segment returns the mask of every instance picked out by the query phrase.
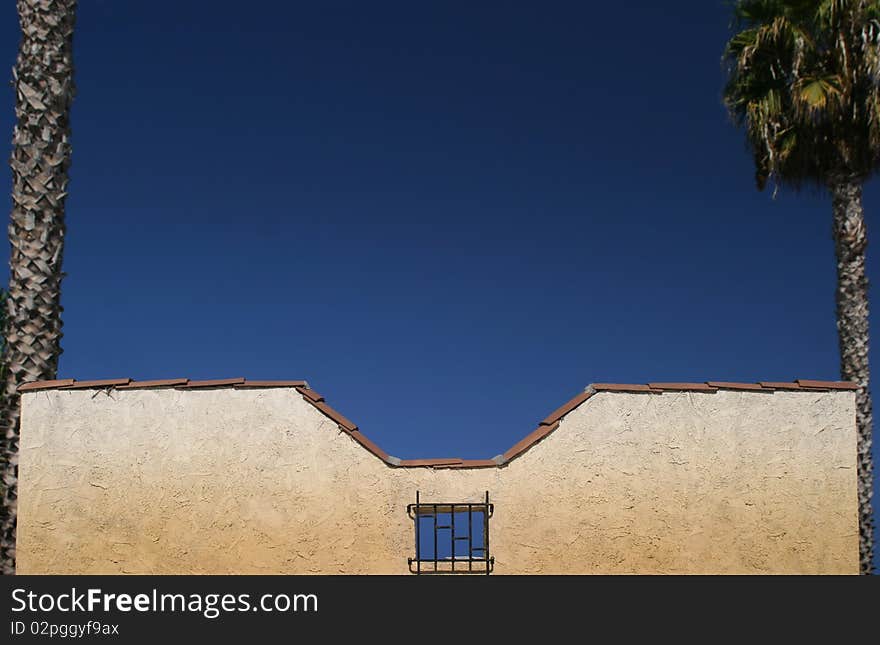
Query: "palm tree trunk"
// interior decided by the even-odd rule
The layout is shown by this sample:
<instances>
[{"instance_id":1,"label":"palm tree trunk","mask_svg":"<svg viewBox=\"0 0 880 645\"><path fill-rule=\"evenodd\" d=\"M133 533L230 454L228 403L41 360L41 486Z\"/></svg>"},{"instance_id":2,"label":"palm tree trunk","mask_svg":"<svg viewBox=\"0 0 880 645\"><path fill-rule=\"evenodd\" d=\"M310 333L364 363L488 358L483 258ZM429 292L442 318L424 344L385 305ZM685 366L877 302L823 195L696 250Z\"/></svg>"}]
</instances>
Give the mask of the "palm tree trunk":
<instances>
[{"instance_id":1,"label":"palm tree trunk","mask_svg":"<svg viewBox=\"0 0 880 645\"><path fill-rule=\"evenodd\" d=\"M60 353L62 256L65 227L64 212L70 156L69 112L73 94L72 38L77 0L17 0L22 37L13 76L17 99L11 165L13 173L13 202L9 232L11 247L10 268L3 350L4 383L0 396L0 420L3 436L3 512L0 521L0 564L4 574L14 573L17 484L19 406L17 386L26 381L54 378Z\"/></svg>"},{"instance_id":2,"label":"palm tree trunk","mask_svg":"<svg viewBox=\"0 0 880 645\"><path fill-rule=\"evenodd\" d=\"M860 572L869 575L872 571L873 537L872 495L873 491L872 462L872 405L869 387L869 368L868 283L865 270L865 257L867 240L862 203L862 185L859 179L848 178L835 181L830 185L833 208L833 230L837 260L837 318L842 378L856 383L858 387L856 394L856 416L858 436L857 463L860 548Z\"/></svg>"}]
</instances>

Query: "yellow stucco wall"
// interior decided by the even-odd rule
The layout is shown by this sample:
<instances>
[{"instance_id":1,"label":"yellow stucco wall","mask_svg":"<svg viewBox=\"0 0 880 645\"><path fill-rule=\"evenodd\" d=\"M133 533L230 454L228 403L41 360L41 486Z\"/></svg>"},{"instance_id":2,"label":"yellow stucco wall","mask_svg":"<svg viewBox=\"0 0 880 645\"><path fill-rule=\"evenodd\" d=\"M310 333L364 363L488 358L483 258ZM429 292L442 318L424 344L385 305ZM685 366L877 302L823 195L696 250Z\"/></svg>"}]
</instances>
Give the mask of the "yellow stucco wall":
<instances>
[{"instance_id":1,"label":"yellow stucco wall","mask_svg":"<svg viewBox=\"0 0 880 645\"><path fill-rule=\"evenodd\" d=\"M392 468L364 449L290 388L258 390L53 390L24 393L20 464L17 565L19 573L408 573L406 558L413 553L413 524L405 512L418 489L424 501L479 501L488 489L495 507L490 533L496 573L858 573L855 412L853 392L598 393L565 417L556 431L502 468L466 469Z\"/></svg>"}]
</instances>

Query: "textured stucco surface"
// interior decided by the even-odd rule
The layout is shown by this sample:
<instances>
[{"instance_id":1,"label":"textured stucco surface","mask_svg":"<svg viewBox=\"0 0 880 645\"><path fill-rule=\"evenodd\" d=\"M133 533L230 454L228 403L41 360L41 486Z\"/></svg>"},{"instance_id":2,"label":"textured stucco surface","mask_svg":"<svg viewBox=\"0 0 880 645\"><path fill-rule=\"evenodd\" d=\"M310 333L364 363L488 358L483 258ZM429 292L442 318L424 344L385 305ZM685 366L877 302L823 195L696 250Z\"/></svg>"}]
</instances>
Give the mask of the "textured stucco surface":
<instances>
[{"instance_id":1,"label":"textured stucco surface","mask_svg":"<svg viewBox=\"0 0 880 645\"><path fill-rule=\"evenodd\" d=\"M491 525L491 545L498 573L857 573L858 548L856 497L854 398L852 392L598 393L564 418L556 431L503 468L467 469L391 468L360 446L292 389L191 391L166 389L121 391L55 390L23 394L18 531L18 571L24 573L408 573L406 558L413 552L413 525L405 510L418 488L424 501L479 501L488 489L496 506Z\"/></svg>"}]
</instances>

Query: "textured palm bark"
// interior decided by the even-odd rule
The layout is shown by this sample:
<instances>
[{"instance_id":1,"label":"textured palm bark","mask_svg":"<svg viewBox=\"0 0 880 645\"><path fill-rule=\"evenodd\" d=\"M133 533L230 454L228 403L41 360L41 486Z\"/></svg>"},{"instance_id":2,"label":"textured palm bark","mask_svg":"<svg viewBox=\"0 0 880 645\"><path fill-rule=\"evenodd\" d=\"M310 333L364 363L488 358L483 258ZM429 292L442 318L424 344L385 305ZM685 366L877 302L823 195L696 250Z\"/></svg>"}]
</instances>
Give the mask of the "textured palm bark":
<instances>
[{"instance_id":1,"label":"textured palm bark","mask_svg":"<svg viewBox=\"0 0 880 645\"><path fill-rule=\"evenodd\" d=\"M872 405L869 388L869 350L868 285L865 268L865 257L867 238L862 205L862 185L857 178L835 181L831 186L833 206L833 228L837 260L837 317L842 377L858 384L859 388L856 394L858 439L858 484L860 540L860 569L863 574L870 574L872 569L873 535L872 495L873 491L872 434Z\"/></svg>"},{"instance_id":2,"label":"textured palm bark","mask_svg":"<svg viewBox=\"0 0 880 645\"><path fill-rule=\"evenodd\" d=\"M76 0L18 0L17 6L22 34L13 80L16 91L16 116L11 163L13 176L12 207L9 234L11 249L3 360L5 374L0 412L3 436L3 510L0 525L0 552L3 573L14 573L17 482L19 403L16 387L26 381L54 378L60 353L62 257L64 236L64 206L67 188L70 145L69 113L73 95L72 39L75 16Z\"/></svg>"}]
</instances>

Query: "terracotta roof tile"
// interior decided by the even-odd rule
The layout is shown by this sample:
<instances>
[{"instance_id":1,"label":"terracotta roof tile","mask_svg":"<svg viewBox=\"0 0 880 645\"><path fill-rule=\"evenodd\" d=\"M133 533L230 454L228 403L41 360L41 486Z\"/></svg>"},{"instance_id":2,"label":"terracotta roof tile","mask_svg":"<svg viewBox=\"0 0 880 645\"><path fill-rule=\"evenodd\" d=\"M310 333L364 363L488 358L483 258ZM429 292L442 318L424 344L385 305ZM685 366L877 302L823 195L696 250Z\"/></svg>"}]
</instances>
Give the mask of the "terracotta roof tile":
<instances>
[{"instance_id":1,"label":"terracotta roof tile","mask_svg":"<svg viewBox=\"0 0 880 645\"><path fill-rule=\"evenodd\" d=\"M57 379L55 380L35 381L20 385L16 390L20 392L31 391L50 389L57 389L71 385L75 382L74 379Z\"/></svg>"},{"instance_id":2,"label":"terracotta roof tile","mask_svg":"<svg viewBox=\"0 0 880 645\"><path fill-rule=\"evenodd\" d=\"M245 380L242 376L238 378L194 381L188 381L187 385L181 386L187 389L206 388L211 388L245 384Z\"/></svg>"},{"instance_id":3,"label":"terracotta roof tile","mask_svg":"<svg viewBox=\"0 0 880 645\"><path fill-rule=\"evenodd\" d=\"M437 468L474 468L497 467L498 465L493 459L487 459L479 460L475 459L473 460L463 460L459 463L452 464L438 465Z\"/></svg>"},{"instance_id":4,"label":"terracotta roof tile","mask_svg":"<svg viewBox=\"0 0 880 645\"><path fill-rule=\"evenodd\" d=\"M832 382L828 381L806 380L799 379L797 382L801 387L813 389L830 390L858 390L858 384L851 382Z\"/></svg>"},{"instance_id":5,"label":"terracotta roof tile","mask_svg":"<svg viewBox=\"0 0 880 645\"><path fill-rule=\"evenodd\" d=\"M154 388L171 387L185 385L188 383L188 379L184 378L180 378L176 379L149 380L139 381L132 381L126 385L120 386L116 389L126 390L131 389L141 389Z\"/></svg>"},{"instance_id":6,"label":"terracotta roof tile","mask_svg":"<svg viewBox=\"0 0 880 645\"><path fill-rule=\"evenodd\" d=\"M542 425L551 425L576 408L593 395L590 391L586 391L579 394L554 411L541 422Z\"/></svg>"},{"instance_id":7,"label":"terracotta roof tile","mask_svg":"<svg viewBox=\"0 0 880 645\"><path fill-rule=\"evenodd\" d=\"M128 385L131 381L131 379L108 379L104 380L80 381L76 381L71 385L59 389L82 389L103 388L117 386L123 386Z\"/></svg>"},{"instance_id":8,"label":"terracotta roof tile","mask_svg":"<svg viewBox=\"0 0 880 645\"><path fill-rule=\"evenodd\" d=\"M400 465L404 467L444 466L448 466L459 465L463 463L463 460L456 458L445 459L439 458L437 459L419 459L401 460Z\"/></svg>"},{"instance_id":9,"label":"terracotta roof tile","mask_svg":"<svg viewBox=\"0 0 880 645\"><path fill-rule=\"evenodd\" d=\"M713 392L717 389L705 383L680 383L676 382L662 383L655 383L653 382L648 384L653 390L672 391L688 391Z\"/></svg>"},{"instance_id":10,"label":"terracotta roof tile","mask_svg":"<svg viewBox=\"0 0 880 645\"><path fill-rule=\"evenodd\" d=\"M265 380L257 380L245 379L243 383L237 384L233 387L237 389L264 388L287 388L291 387L295 388L299 388L307 386L306 381L302 380L291 381L277 380L279 381Z\"/></svg>"},{"instance_id":11,"label":"terracotta roof tile","mask_svg":"<svg viewBox=\"0 0 880 645\"><path fill-rule=\"evenodd\" d=\"M369 451L387 463L389 460L389 455L359 431L353 431L348 434Z\"/></svg>"},{"instance_id":12,"label":"terracotta roof tile","mask_svg":"<svg viewBox=\"0 0 880 645\"><path fill-rule=\"evenodd\" d=\"M343 415L322 401L318 402L308 401L314 406L345 429L351 432L358 429L357 425L348 419Z\"/></svg>"},{"instance_id":13,"label":"terracotta roof tile","mask_svg":"<svg viewBox=\"0 0 880 645\"><path fill-rule=\"evenodd\" d=\"M298 391L309 399L314 402L319 402L324 401L324 397L315 391L314 390L302 387L297 387Z\"/></svg>"},{"instance_id":14,"label":"terracotta roof tile","mask_svg":"<svg viewBox=\"0 0 880 645\"><path fill-rule=\"evenodd\" d=\"M776 390L800 390L801 388L798 383L788 382L759 382L763 389L764 388Z\"/></svg>"},{"instance_id":15,"label":"terracotta roof tile","mask_svg":"<svg viewBox=\"0 0 880 645\"><path fill-rule=\"evenodd\" d=\"M642 384L626 384L604 383L598 383L591 386L595 391L628 392L644 392L649 393L654 391L650 386Z\"/></svg>"},{"instance_id":16,"label":"terracotta roof tile","mask_svg":"<svg viewBox=\"0 0 880 645\"><path fill-rule=\"evenodd\" d=\"M506 462L518 456L530 448L555 430L560 425L558 420L549 425L542 425L517 443L504 453L503 456Z\"/></svg>"},{"instance_id":17,"label":"terracotta roof tile","mask_svg":"<svg viewBox=\"0 0 880 645\"><path fill-rule=\"evenodd\" d=\"M708 385L718 389L744 390L755 391L760 391L763 389L761 385L757 383L742 383L709 381Z\"/></svg>"}]
</instances>

